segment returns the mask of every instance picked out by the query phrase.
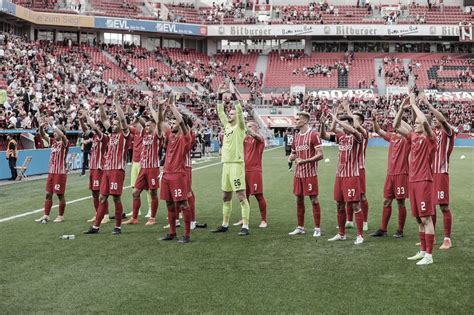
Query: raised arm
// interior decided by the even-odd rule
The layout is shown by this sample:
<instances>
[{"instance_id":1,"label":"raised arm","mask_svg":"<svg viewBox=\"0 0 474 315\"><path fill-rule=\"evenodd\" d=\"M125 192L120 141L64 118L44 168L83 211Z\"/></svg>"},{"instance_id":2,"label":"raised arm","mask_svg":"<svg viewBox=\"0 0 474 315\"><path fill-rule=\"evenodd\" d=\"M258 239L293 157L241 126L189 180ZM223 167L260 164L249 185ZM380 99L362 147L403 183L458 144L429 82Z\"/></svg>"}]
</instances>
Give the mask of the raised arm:
<instances>
[{"instance_id":1,"label":"raised arm","mask_svg":"<svg viewBox=\"0 0 474 315\"><path fill-rule=\"evenodd\" d=\"M405 109L409 108L411 106L408 101L409 101L409 98L404 98L406 99L402 102L396 115L393 124L393 128L399 132L402 136L407 137L408 135L406 128L402 128L402 120L403 114Z\"/></svg>"},{"instance_id":2,"label":"raised arm","mask_svg":"<svg viewBox=\"0 0 474 315\"><path fill-rule=\"evenodd\" d=\"M321 138L327 141L331 141L331 136L334 136L334 133L328 132L326 130L325 122L324 117L325 116L321 115L320 122L320 134Z\"/></svg>"},{"instance_id":3,"label":"raised arm","mask_svg":"<svg viewBox=\"0 0 474 315\"><path fill-rule=\"evenodd\" d=\"M420 120L423 126L424 130L427 134L430 137L434 136L433 135L431 127L425 115L419 108L416 104L416 102L415 102L411 104L411 105L418 120L419 119Z\"/></svg>"},{"instance_id":4,"label":"raised arm","mask_svg":"<svg viewBox=\"0 0 474 315\"><path fill-rule=\"evenodd\" d=\"M374 112L372 115L372 119L374 128L374 131L380 136L384 138L385 138L387 133L383 130L380 127L377 121L377 117Z\"/></svg>"},{"instance_id":5,"label":"raised arm","mask_svg":"<svg viewBox=\"0 0 474 315\"><path fill-rule=\"evenodd\" d=\"M429 110L441 124L446 133L450 136L452 135L452 128L442 113L435 108L428 100L425 94L423 94L420 99L421 102L425 104L428 108Z\"/></svg>"},{"instance_id":6,"label":"raised arm","mask_svg":"<svg viewBox=\"0 0 474 315\"><path fill-rule=\"evenodd\" d=\"M64 146L67 146L67 138L65 134L65 133L61 132L63 131L55 125L53 125L53 130L58 133Z\"/></svg>"},{"instance_id":7,"label":"raised arm","mask_svg":"<svg viewBox=\"0 0 474 315\"><path fill-rule=\"evenodd\" d=\"M238 101L237 100L234 104L235 109L236 113L236 117L238 125L240 129L245 130L246 126L245 125L245 120L243 115L243 111L241 103Z\"/></svg>"},{"instance_id":8,"label":"raised arm","mask_svg":"<svg viewBox=\"0 0 474 315\"><path fill-rule=\"evenodd\" d=\"M103 135L102 131L100 129L90 116L86 116L87 121L89 125L95 132L100 139L102 139Z\"/></svg>"},{"instance_id":9,"label":"raised arm","mask_svg":"<svg viewBox=\"0 0 474 315\"><path fill-rule=\"evenodd\" d=\"M128 136L130 132L129 127L126 121L124 113L121 107L117 98L117 94L115 94L114 97L114 103L117 115L117 117L120 123L121 128L125 136Z\"/></svg>"},{"instance_id":10,"label":"raised arm","mask_svg":"<svg viewBox=\"0 0 474 315\"><path fill-rule=\"evenodd\" d=\"M263 136L262 136L258 133L254 132L251 128L247 129L247 134L254 138L256 141L263 142L264 140Z\"/></svg>"},{"instance_id":11,"label":"raised arm","mask_svg":"<svg viewBox=\"0 0 474 315\"><path fill-rule=\"evenodd\" d=\"M80 111L79 115L78 119L79 118L80 125L83 132L84 133L85 133L89 130L88 129L85 123L86 119L86 115L85 115L84 111Z\"/></svg>"},{"instance_id":12,"label":"raised arm","mask_svg":"<svg viewBox=\"0 0 474 315\"><path fill-rule=\"evenodd\" d=\"M39 133L42 139L48 143L48 147L50 144L50 138L48 134L46 133L44 129L45 125L44 123L41 123L39 127Z\"/></svg>"},{"instance_id":13,"label":"raised arm","mask_svg":"<svg viewBox=\"0 0 474 315\"><path fill-rule=\"evenodd\" d=\"M181 114L176 107L175 102L175 96L176 95L172 94L169 99L169 107L174 116L176 120L176 122L179 126L179 127L185 136L186 135L189 133L189 129L183 118Z\"/></svg>"},{"instance_id":14,"label":"raised arm","mask_svg":"<svg viewBox=\"0 0 474 315\"><path fill-rule=\"evenodd\" d=\"M110 128L110 124L109 119L104 108L104 104L106 99L104 95L100 95L98 99L99 108L100 120L103 125L106 128L104 129L108 129Z\"/></svg>"},{"instance_id":15,"label":"raised arm","mask_svg":"<svg viewBox=\"0 0 474 315\"><path fill-rule=\"evenodd\" d=\"M331 114L333 119L346 131L354 136L359 142L362 141L362 136L360 132L348 123L339 120L335 115Z\"/></svg>"}]
</instances>

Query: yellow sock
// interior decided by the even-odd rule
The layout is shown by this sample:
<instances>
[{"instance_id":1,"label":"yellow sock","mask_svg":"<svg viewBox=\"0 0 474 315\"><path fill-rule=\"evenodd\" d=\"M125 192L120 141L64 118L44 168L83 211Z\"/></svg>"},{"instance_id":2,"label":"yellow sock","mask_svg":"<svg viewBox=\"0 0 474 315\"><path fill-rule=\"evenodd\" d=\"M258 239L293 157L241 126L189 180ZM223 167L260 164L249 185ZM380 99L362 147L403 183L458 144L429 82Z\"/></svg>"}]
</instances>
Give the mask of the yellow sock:
<instances>
[{"instance_id":1,"label":"yellow sock","mask_svg":"<svg viewBox=\"0 0 474 315\"><path fill-rule=\"evenodd\" d=\"M249 223L250 210L250 206L248 201L246 198L245 200L240 202L241 206L241 210L243 225L248 227Z\"/></svg>"},{"instance_id":2,"label":"yellow sock","mask_svg":"<svg viewBox=\"0 0 474 315\"><path fill-rule=\"evenodd\" d=\"M232 201L225 201L227 202L223 202L223 223L222 225L227 227L228 226L229 226L230 217L232 210Z\"/></svg>"}]
</instances>

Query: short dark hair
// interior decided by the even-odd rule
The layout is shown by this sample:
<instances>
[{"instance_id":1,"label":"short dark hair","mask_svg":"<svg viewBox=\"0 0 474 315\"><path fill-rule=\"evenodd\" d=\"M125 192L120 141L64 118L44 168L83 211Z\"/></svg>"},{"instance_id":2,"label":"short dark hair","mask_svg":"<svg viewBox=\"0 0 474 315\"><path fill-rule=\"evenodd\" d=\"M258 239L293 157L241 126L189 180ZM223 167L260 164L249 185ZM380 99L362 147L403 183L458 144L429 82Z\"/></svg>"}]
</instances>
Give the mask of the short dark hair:
<instances>
[{"instance_id":1,"label":"short dark hair","mask_svg":"<svg viewBox=\"0 0 474 315\"><path fill-rule=\"evenodd\" d=\"M350 124L353 125L353 118L351 116L347 115L344 115L340 117L339 120L342 121L346 121Z\"/></svg>"},{"instance_id":2,"label":"short dark hair","mask_svg":"<svg viewBox=\"0 0 474 315\"><path fill-rule=\"evenodd\" d=\"M182 114L183 120L186 125L190 128L194 127L193 126L193 122L190 116L185 114Z\"/></svg>"},{"instance_id":3,"label":"short dark hair","mask_svg":"<svg viewBox=\"0 0 474 315\"><path fill-rule=\"evenodd\" d=\"M309 122L310 118L310 114L307 112L304 111L300 112L296 115L301 116L302 116L308 119Z\"/></svg>"},{"instance_id":4,"label":"short dark hair","mask_svg":"<svg viewBox=\"0 0 474 315\"><path fill-rule=\"evenodd\" d=\"M354 113L354 116L360 117L359 118L362 122L363 124L365 120L365 116L361 113L358 112Z\"/></svg>"}]
</instances>

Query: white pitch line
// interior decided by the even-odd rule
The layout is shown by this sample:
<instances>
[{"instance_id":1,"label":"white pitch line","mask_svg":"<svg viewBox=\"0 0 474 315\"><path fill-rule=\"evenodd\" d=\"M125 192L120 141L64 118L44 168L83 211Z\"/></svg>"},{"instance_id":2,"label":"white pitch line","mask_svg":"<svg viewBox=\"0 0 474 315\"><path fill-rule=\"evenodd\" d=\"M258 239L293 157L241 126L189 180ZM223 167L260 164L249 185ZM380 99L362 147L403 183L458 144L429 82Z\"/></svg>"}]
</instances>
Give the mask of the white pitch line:
<instances>
[{"instance_id":1,"label":"white pitch line","mask_svg":"<svg viewBox=\"0 0 474 315\"><path fill-rule=\"evenodd\" d=\"M0 223L10 221L19 218L27 216L33 214L41 212L45 209L43 208L39 208L41 209L38 209L23 213L9 217L4 218L0 219ZM66 205L72 204L86 200L93 198L91 197L93 196L88 196L86 197L85 197L66 202ZM207 168L213 166L218 165L223 163L221 162L218 162L214 163L203 166L197 168L193 168L192 172L199 170ZM281 147L276 147L265 150L266 151L271 151ZM51 209L59 207L57 206L59 205L53 205ZM127 186L122 189L126 189L131 188L131 186Z\"/></svg>"}]
</instances>

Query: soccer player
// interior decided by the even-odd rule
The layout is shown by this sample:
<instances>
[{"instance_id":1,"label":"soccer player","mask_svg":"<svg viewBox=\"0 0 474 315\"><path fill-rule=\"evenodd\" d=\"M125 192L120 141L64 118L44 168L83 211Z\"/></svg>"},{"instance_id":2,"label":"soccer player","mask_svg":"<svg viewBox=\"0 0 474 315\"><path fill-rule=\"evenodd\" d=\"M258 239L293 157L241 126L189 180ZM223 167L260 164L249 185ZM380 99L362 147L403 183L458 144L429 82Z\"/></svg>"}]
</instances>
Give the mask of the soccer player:
<instances>
[{"instance_id":1,"label":"soccer player","mask_svg":"<svg viewBox=\"0 0 474 315\"><path fill-rule=\"evenodd\" d=\"M232 210L232 195L234 191L240 202L243 223L241 230L238 234L240 236L245 236L249 234L249 224L250 208L245 191L246 185L245 181L244 152L243 144L245 135L245 125L241 103L237 99L235 87L230 82L228 91L221 85L218 91L218 101L217 108L219 118L224 128L224 138L222 150L222 160L223 164L222 179L223 203L223 220L222 225L210 232L217 233L222 233L228 231L230 217ZM223 98L229 91L234 101L234 109L229 111L228 115L225 114Z\"/></svg>"},{"instance_id":2,"label":"soccer player","mask_svg":"<svg viewBox=\"0 0 474 315\"><path fill-rule=\"evenodd\" d=\"M188 202L188 185L186 175L186 157L189 152L189 147L191 143L188 126L184 121L183 116L178 110L175 105L175 96L171 94L168 101L169 107L175 119L169 121L170 125L163 123L163 118L158 118L161 123L160 128L164 136L166 143L166 155L161 185L160 198L166 201L168 212L169 233L160 239L164 241L170 241L176 239L176 219L180 211L183 212L185 230L184 235L178 242L181 243L190 243L191 217ZM164 111L160 103L158 115L164 116ZM156 113L152 112L155 117Z\"/></svg>"},{"instance_id":3,"label":"soccer player","mask_svg":"<svg viewBox=\"0 0 474 315\"><path fill-rule=\"evenodd\" d=\"M59 202L59 214L53 222L59 223L64 221L64 214L66 203L64 195L65 194L67 179L67 173L66 160L69 147L69 143L65 134L65 128L61 125L57 126L52 124L53 131L54 131L52 140L45 131L45 124L41 124L39 128L39 132L42 139L50 145L51 149L48 175L46 183L46 193L44 205L44 216L34 221L41 223L46 223L49 221L49 217L53 202L52 197L53 193L57 195Z\"/></svg>"},{"instance_id":4,"label":"soccer player","mask_svg":"<svg viewBox=\"0 0 474 315\"><path fill-rule=\"evenodd\" d=\"M145 122L142 117L136 116L133 122L133 126L129 128L133 138L132 139L133 144L132 153L131 183L132 190L134 189L138 176L140 172L141 159L142 155L142 146L144 134L142 132L145 127ZM149 218L151 214L152 197L150 192L147 190L148 212L145 217ZM125 215L128 217L133 217L133 211ZM126 222L132 222L130 219ZM138 214L141 214L140 209Z\"/></svg>"},{"instance_id":5,"label":"soccer player","mask_svg":"<svg viewBox=\"0 0 474 315\"><path fill-rule=\"evenodd\" d=\"M433 176L431 166L436 147L436 140L426 117L416 104L415 95L410 95L410 104L402 104L399 109L394 121L394 128L403 136L407 139L410 145L409 176L409 192L412 214L416 219L419 225L419 234L421 245L421 250L416 255L407 258L409 260L419 260L416 265L427 265L433 263L432 252L434 237L434 228L432 219L435 209L432 196L433 190ZM413 130L408 132L404 127L400 129L404 110L411 107L416 118Z\"/></svg>"},{"instance_id":6,"label":"soccer player","mask_svg":"<svg viewBox=\"0 0 474 315\"><path fill-rule=\"evenodd\" d=\"M318 198L319 190L317 174L317 162L323 158L323 153L322 144L318 132L309 127L310 118L310 114L306 112L301 112L297 114L296 123L296 129L300 130L295 136L293 140L291 154L288 159L289 162L295 162L296 166L294 177L294 181L293 192L296 197L297 211L297 228L288 234L291 235L305 234L304 225L304 220L305 208L304 197L309 195L312 205L313 211L314 227L315 225L313 236L317 238L321 236L320 222L321 210Z\"/></svg>"},{"instance_id":7,"label":"soccer player","mask_svg":"<svg viewBox=\"0 0 474 315\"><path fill-rule=\"evenodd\" d=\"M247 123L247 134L244 139L244 155L245 171L246 193L247 198L249 199L251 195L254 195L258 203L261 216L261 222L259 226L261 228L267 228L267 220L266 201L263 194L262 158L265 147L265 143L264 138L258 131L259 128L257 123L252 121ZM243 224L243 219L233 225L235 226L239 226Z\"/></svg>"},{"instance_id":8,"label":"soccer player","mask_svg":"<svg viewBox=\"0 0 474 315\"><path fill-rule=\"evenodd\" d=\"M338 161L334 189L334 199L337 204L337 217L339 233L327 241L341 241L346 240L345 230L346 218L346 211L345 207L346 203L352 208L355 215L357 231L357 236L354 244L358 245L363 243L363 214L360 208L360 195L359 164L358 151L362 142L362 135L354 127L354 121L352 117L344 115L339 118L334 114L330 113L332 119L342 128L343 132L326 132L326 129L323 115L321 118L321 138L330 141L338 143L339 147Z\"/></svg>"},{"instance_id":9,"label":"soccer player","mask_svg":"<svg viewBox=\"0 0 474 315\"><path fill-rule=\"evenodd\" d=\"M207 224L201 224L196 221L195 208L195 195L192 188L192 164L191 157L192 151L196 141L196 134L193 129L193 122L190 116L182 116L189 129L190 143L188 147L189 150L186 156L186 173L188 189L188 204L190 209L191 223L191 229L193 230L200 227L204 228L207 227Z\"/></svg>"},{"instance_id":10,"label":"soccer player","mask_svg":"<svg viewBox=\"0 0 474 315\"><path fill-rule=\"evenodd\" d=\"M368 202L366 196L366 187L365 164L366 151L368 143L368 133L366 129L362 126L365 120L364 114L358 113L352 113L349 103L345 98L339 107L338 106L337 113L338 117L345 113L353 119L354 123L354 127L362 136L362 142L359 148L358 154L359 164L359 174L361 198L360 202L360 206L363 213L364 218L363 223L363 231L368 231L368 208L369 210ZM350 205L346 205L346 211L347 217L346 228L350 228L354 227L353 220L353 210ZM333 126L335 126L334 121L333 122Z\"/></svg>"},{"instance_id":11,"label":"soccer player","mask_svg":"<svg viewBox=\"0 0 474 315\"><path fill-rule=\"evenodd\" d=\"M86 112L82 112L80 117L80 124L83 131L85 134L89 130L86 124L86 122L94 132L92 139L92 144L89 169L90 169L89 184L89 188L92 193L93 201L95 212L94 217L87 222L95 222L96 215L98 210L99 204L100 185L102 177L103 171L104 157L106 152L109 139L105 132L104 124L97 124L88 116ZM107 209L101 224L106 224L110 221Z\"/></svg>"},{"instance_id":12,"label":"soccer player","mask_svg":"<svg viewBox=\"0 0 474 315\"><path fill-rule=\"evenodd\" d=\"M434 162L432 165L435 208L438 204L443 214L444 232L444 239L440 249L445 250L452 247L451 239L452 221L452 216L449 205L449 161L454 145L455 135L455 131L451 125L446 120L446 114L443 113L434 108L432 104L427 99L425 94L421 98L421 102L425 104L433 115L433 123L434 127L433 131L436 141L436 150L434 158ZM436 209L433 218L433 224L436 225Z\"/></svg>"},{"instance_id":13,"label":"soccer player","mask_svg":"<svg viewBox=\"0 0 474 315\"><path fill-rule=\"evenodd\" d=\"M384 188L384 197L382 217L382 221L379 229L370 236L378 237L387 236L387 228L392 212L392 201L396 198L398 206L398 228L396 232L393 236L396 238L402 238L407 214L407 210L405 205L405 201L408 197L408 160L410 151L410 147L407 140L397 132L387 132L381 129L377 121L377 117L374 113L372 117L375 132L381 137L389 143L387 174L385 181ZM411 128L408 124L402 121L402 125L398 128L406 128L404 132L408 134Z\"/></svg>"},{"instance_id":14,"label":"soccer player","mask_svg":"<svg viewBox=\"0 0 474 315\"><path fill-rule=\"evenodd\" d=\"M283 138L283 140L285 148L285 155L288 156L291 154L291 149L294 137L290 129L287 129ZM293 164L294 163L289 161L288 164L289 170L291 170Z\"/></svg>"},{"instance_id":15,"label":"soccer player","mask_svg":"<svg viewBox=\"0 0 474 315\"><path fill-rule=\"evenodd\" d=\"M146 121L145 126L140 132L140 138L141 146L139 172L135 183L132 195L133 197L133 204L132 217L123 224L132 225L138 224L138 216L141 203L140 195L143 190L147 190L150 194L151 198L151 214L145 225L150 226L156 224L156 216L159 202L158 199L157 190L159 187L160 174L159 161L160 161L159 154L162 144L162 138L161 129L156 127L160 125L160 116L156 114L153 108L152 100L150 99L148 106L154 118Z\"/></svg>"},{"instance_id":16,"label":"soccer player","mask_svg":"<svg viewBox=\"0 0 474 315\"><path fill-rule=\"evenodd\" d=\"M84 234L98 234L101 222L105 214L107 207L107 202L109 195L113 196L115 208L115 227L111 234L116 235L121 234L121 225L123 209L121 198L123 188L123 184L125 176L125 165L127 150L130 139L130 131L122 109L118 101L118 93L114 95L114 102L117 118L113 122L111 127L112 131L110 136L106 155L105 156L104 169L100 188L99 205L94 225L89 228Z\"/></svg>"}]
</instances>

